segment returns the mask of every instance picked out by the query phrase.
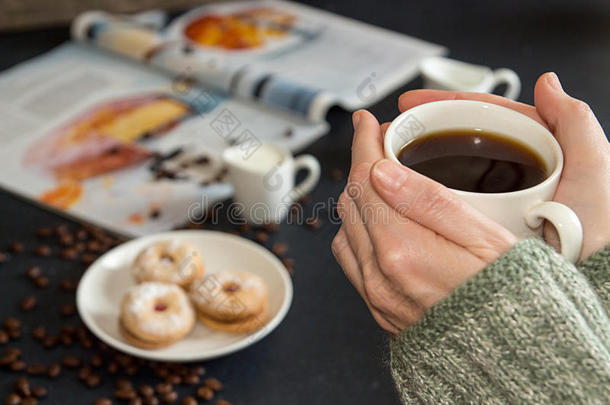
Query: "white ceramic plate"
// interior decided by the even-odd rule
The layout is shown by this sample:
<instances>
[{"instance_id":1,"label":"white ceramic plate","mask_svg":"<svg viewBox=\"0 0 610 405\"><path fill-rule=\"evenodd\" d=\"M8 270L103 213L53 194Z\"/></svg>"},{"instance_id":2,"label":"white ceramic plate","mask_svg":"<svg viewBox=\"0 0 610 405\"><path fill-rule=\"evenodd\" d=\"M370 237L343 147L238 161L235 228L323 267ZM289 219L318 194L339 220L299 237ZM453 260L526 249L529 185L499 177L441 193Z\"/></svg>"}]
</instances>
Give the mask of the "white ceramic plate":
<instances>
[{"instance_id":1,"label":"white ceramic plate","mask_svg":"<svg viewBox=\"0 0 610 405\"><path fill-rule=\"evenodd\" d=\"M244 238L221 232L194 230L185 230L162 233L139 238L123 244L107 252L92 264L83 276L78 287L76 300L79 313L86 326L101 340L119 350L135 356L162 361L196 361L214 358L240 350L260 340L271 332L282 320L290 307L293 293L292 284L287 271L280 261L271 253L257 244ZM130 268L135 256L145 247L156 241L168 239L190 242L199 248L204 262L206 274L211 274L224 269L245 270L256 274L263 278L269 290L270 321L264 328L251 334L232 334L211 330L198 322L192 332L182 340L166 348L155 350L144 350L129 344L119 332L118 323L121 299L128 288L135 284Z\"/></svg>"}]
</instances>

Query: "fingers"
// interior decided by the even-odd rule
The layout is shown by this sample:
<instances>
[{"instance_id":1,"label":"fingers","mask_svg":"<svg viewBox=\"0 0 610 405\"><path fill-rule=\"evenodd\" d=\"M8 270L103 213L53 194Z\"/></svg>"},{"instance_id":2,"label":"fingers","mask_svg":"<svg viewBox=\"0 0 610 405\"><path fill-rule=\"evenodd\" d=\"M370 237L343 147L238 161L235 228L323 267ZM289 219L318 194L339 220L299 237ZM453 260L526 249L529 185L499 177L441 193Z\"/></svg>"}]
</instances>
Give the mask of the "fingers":
<instances>
[{"instance_id":1,"label":"fingers","mask_svg":"<svg viewBox=\"0 0 610 405\"><path fill-rule=\"evenodd\" d=\"M346 276L351 283L362 297L367 300L364 288L363 280L358 261L349 244L344 226L342 226L333 240L331 247L334 255L337 261L342 268Z\"/></svg>"},{"instance_id":2,"label":"fingers","mask_svg":"<svg viewBox=\"0 0 610 405\"><path fill-rule=\"evenodd\" d=\"M535 88L535 103L537 111L541 117L545 120L563 149L566 159L566 164L576 162L580 160L589 160L602 153L608 153L608 142L600 125L593 113L586 103L571 97L564 92L556 74L552 73L546 73L538 79Z\"/></svg>"},{"instance_id":3,"label":"fingers","mask_svg":"<svg viewBox=\"0 0 610 405\"><path fill-rule=\"evenodd\" d=\"M381 125L381 128L382 138L385 138L385 134L386 134L388 128L391 124L390 122L386 122Z\"/></svg>"},{"instance_id":4,"label":"fingers","mask_svg":"<svg viewBox=\"0 0 610 405\"><path fill-rule=\"evenodd\" d=\"M377 120L372 114L365 110L359 110L353 114L354 132L352 147L352 169L362 163L373 162L383 158L383 142L379 124Z\"/></svg>"},{"instance_id":5,"label":"fingers","mask_svg":"<svg viewBox=\"0 0 610 405\"><path fill-rule=\"evenodd\" d=\"M503 227L492 221L463 201L450 190L438 183L416 172L390 160L384 159L373 166L371 173L371 183L381 198L400 214L433 231L450 241L467 249L487 263L493 261L503 252L509 249L516 241L516 237Z\"/></svg>"},{"instance_id":6,"label":"fingers","mask_svg":"<svg viewBox=\"0 0 610 405\"><path fill-rule=\"evenodd\" d=\"M401 308L401 301L397 299L398 293L388 288L388 282L381 273L377 263L374 249L354 202L347 194L343 193L340 197L338 206L343 223L342 228L348 246L353 255L353 259L348 253L343 252L341 257L347 264L344 270L365 301L375 319L383 329L391 333L398 333L408 325L400 322L400 317L395 316L393 312L399 312ZM345 245L336 246L333 242L333 250L346 249ZM340 239L338 244L343 244Z\"/></svg>"},{"instance_id":7,"label":"fingers","mask_svg":"<svg viewBox=\"0 0 610 405\"><path fill-rule=\"evenodd\" d=\"M470 100L486 102L503 106L524 114L533 119L546 126L545 122L539 115L534 107L526 104L510 100L500 96L491 94L463 92L436 90L414 90L404 93L399 97L398 106L400 111L403 112L421 104L437 101L448 100Z\"/></svg>"}]
</instances>

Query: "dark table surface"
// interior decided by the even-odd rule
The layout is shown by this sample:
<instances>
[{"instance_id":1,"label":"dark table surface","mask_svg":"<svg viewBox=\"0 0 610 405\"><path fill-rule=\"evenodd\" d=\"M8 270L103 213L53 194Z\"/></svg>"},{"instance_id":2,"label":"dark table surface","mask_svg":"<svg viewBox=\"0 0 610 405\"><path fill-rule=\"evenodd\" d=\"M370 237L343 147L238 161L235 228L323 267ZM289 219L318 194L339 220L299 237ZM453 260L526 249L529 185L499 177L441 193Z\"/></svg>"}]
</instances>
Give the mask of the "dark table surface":
<instances>
[{"instance_id":1,"label":"dark table surface","mask_svg":"<svg viewBox=\"0 0 610 405\"><path fill-rule=\"evenodd\" d=\"M221 396L237 404L398 404L388 368L387 338L374 323L362 301L343 276L330 251L330 243L338 227L326 221L318 231L284 223L270 241L281 240L290 244L289 255L296 260L294 302L284 322L264 340L238 353L205 363L209 374L222 380L226 387ZM610 4L606 1L505 1L439 1L415 2L382 0L372 1L312 1L305 3L447 46L452 58L497 67L508 67L517 71L523 82L521 101L532 104L534 80L542 73L551 70L557 72L568 92L590 103L604 127L610 125L610 79ZM31 338L31 330L40 323L55 332L65 323L77 325L79 320L59 317L58 309L64 302L73 302L73 296L58 291L57 284L63 278L77 278L84 268L80 263L53 258L38 259L31 251L41 242L34 235L37 227L73 223L0 191L0 252L16 239L25 245L25 251L0 264L0 320L10 316L18 316L24 323L23 338L3 346L21 348L25 362L52 363L68 353L87 356L96 351L74 346L45 350ZM349 112L334 110L328 116L332 126L331 133L306 150L320 158L325 176L312 195L312 201L324 201L341 193L345 182L331 179L330 172L337 168L347 170L349 162L351 126ZM0 34L0 70L40 54L69 39L66 27L26 32ZM32 382L47 387L50 393L44 404L89 404L98 396L113 395L115 378L105 371L101 372L103 384L91 390L79 382L74 371L65 371L55 382L43 377L31 377ZM419 87L421 82L418 78L370 109L383 121L391 120L397 113L395 100L401 92ZM51 281L49 289L35 290L24 275L27 268L38 263ZM0 398L9 394L19 373L0 369ZM25 315L19 309L19 300L29 294L37 295L39 306ZM145 369L132 380L137 384L158 382L151 372ZM194 388L180 387L181 396L193 392Z\"/></svg>"}]
</instances>

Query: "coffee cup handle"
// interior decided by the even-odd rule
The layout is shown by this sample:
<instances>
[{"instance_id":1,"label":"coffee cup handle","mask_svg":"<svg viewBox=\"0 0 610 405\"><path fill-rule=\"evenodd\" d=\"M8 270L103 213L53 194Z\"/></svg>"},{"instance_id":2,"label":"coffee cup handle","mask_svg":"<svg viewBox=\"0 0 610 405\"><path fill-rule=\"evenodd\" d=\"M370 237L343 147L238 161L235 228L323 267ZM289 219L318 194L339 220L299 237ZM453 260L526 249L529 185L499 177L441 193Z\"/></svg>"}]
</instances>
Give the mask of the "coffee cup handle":
<instances>
[{"instance_id":1,"label":"coffee cup handle","mask_svg":"<svg viewBox=\"0 0 610 405\"><path fill-rule=\"evenodd\" d=\"M535 228L541 225L544 219L548 220L556 229L560 239L561 254L572 263L576 263L580 255L583 237L583 231L581 223L578 217L571 209L564 205L553 201L545 201L537 204L529 209L525 217L526 222L529 227Z\"/></svg>"},{"instance_id":2,"label":"coffee cup handle","mask_svg":"<svg viewBox=\"0 0 610 405\"><path fill-rule=\"evenodd\" d=\"M501 68L493 71L494 80L493 87L495 87L500 84L506 83L507 87L505 92L504 97L508 98L512 100L516 100L519 96L521 89L521 83L519 77L513 70L505 68Z\"/></svg>"},{"instance_id":3,"label":"coffee cup handle","mask_svg":"<svg viewBox=\"0 0 610 405\"><path fill-rule=\"evenodd\" d=\"M307 177L299 184L294 188L291 194L296 201L311 191L318 183L320 176L321 169L318 161L313 155L300 155L294 159L294 176L300 170L304 169L308 171Z\"/></svg>"}]
</instances>

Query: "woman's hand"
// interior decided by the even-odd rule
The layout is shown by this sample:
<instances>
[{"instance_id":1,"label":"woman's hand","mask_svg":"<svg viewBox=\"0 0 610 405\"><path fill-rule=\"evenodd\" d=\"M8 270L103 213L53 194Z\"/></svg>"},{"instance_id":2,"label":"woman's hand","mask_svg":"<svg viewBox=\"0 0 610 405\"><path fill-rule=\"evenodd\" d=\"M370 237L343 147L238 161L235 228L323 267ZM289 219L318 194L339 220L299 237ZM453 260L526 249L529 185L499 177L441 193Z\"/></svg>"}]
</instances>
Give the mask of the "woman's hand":
<instances>
[{"instance_id":1,"label":"woman's hand","mask_svg":"<svg viewBox=\"0 0 610 405\"><path fill-rule=\"evenodd\" d=\"M418 90L405 93L399 98L399 110L402 112L421 104L433 101L458 99L477 100L501 105L515 110L529 116L548 128L555 136L563 150L565 159L563 173L554 200L571 208L577 215L582 223L584 232L583 245L580 258L584 259L610 242L610 145L602 129L591 110L585 103L571 97L564 92L555 73L546 73L538 79L535 89L535 107L512 101L496 95L428 90ZM548 223L545 227L545 238L548 243L557 248L559 244L558 238L553 226ZM384 124L382 129L386 129L388 124Z\"/></svg>"},{"instance_id":2,"label":"woman's hand","mask_svg":"<svg viewBox=\"0 0 610 405\"><path fill-rule=\"evenodd\" d=\"M353 116L355 130L352 152L352 166L346 190L339 199L338 211L343 223L332 244L333 252L349 279L363 297L375 319L384 329L392 333L398 333L419 319L427 309L439 300L447 296L459 285L511 247L516 241L515 236L465 203L447 188L403 166L383 158L383 150L381 129L376 119L367 111L358 111Z\"/></svg>"}]
</instances>

